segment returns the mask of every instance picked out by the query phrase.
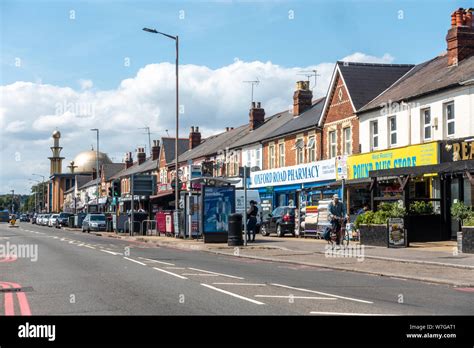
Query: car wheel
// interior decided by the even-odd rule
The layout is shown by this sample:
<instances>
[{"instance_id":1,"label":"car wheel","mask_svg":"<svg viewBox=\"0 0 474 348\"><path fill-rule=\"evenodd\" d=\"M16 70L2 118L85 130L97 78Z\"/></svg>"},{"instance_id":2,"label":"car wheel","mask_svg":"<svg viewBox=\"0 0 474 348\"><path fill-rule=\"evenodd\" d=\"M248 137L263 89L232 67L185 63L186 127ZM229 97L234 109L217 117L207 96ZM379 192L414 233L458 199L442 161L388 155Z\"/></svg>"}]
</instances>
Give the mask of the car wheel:
<instances>
[{"instance_id":1,"label":"car wheel","mask_svg":"<svg viewBox=\"0 0 474 348\"><path fill-rule=\"evenodd\" d=\"M88 227L87 232L88 233L90 233L90 229Z\"/></svg>"},{"instance_id":2,"label":"car wheel","mask_svg":"<svg viewBox=\"0 0 474 348\"><path fill-rule=\"evenodd\" d=\"M277 225L277 229L276 232L278 237L283 237L284 235L284 231L283 233L282 229L280 225Z\"/></svg>"},{"instance_id":3,"label":"car wheel","mask_svg":"<svg viewBox=\"0 0 474 348\"><path fill-rule=\"evenodd\" d=\"M266 226L267 225L262 225L260 228L260 234L263 236L268 236L268 232Z\"/></svg>"}]
</instances>

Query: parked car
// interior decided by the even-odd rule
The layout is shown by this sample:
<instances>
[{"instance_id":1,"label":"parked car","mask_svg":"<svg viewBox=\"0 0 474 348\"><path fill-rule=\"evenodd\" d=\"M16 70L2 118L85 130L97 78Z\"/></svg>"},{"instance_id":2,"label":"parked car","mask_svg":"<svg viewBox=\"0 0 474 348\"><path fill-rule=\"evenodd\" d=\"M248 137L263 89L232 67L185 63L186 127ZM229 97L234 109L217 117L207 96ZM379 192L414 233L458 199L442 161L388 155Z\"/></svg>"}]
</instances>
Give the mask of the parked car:
<instances>
[{"instance_id":1,"label":"parked car","mask_svg":"<svg viewBox=\"0 0 474 348\"><path fill-rule=\"evenodd\" d=\"M69 218L70 217L74 215L75 214L69 213L67 213L61 212L56 220L55 228L59 228L63 226L68 226Z\"/></svg>"},{"instance_id":2,"label":"parked car","mask_svg":"<svg viewBox=\"0 0 474 348\"><path fill-rule=\"evenodd\" d=\"M52 227L56 225L57 218L59 217L59 214L51 214L48 220L48 224L47 222L48 227Z\"/></svg>"},{"instance_id":3,"label":"parked car","mask_svg":"<svg viewBox=\"0 0 474 348\"><path fill-rule=\"evenodd\" d=\"M106 229L106 218L104 214L88 214L85 218L82 223L82 232L83 232L87 231L88 233L92 230L99 231L105 231Z\"/></svg>"},{"instance_id":4,"label":"parked car","mask_svg":"<svg viewBox=\"0 0 474 348\"><path fill-rule=\"evenodd\" d=\"M26 214L21 214L20 217L20 222L28 222L28 215Z\"/></svg>"},{"instance_id":5,"label":"parked car","mask_svg":"<svg viewBox=\"0 0 474 348\"><path fill-rule=\"evenodd\" d=\"M268 215L266 219L262 223L260 230L261 236L267 236L272 233L276 233L278 237L283 237L287 233L291 233L294 237L295 233L295 207L289 206L282 206L274 209L272 213Z\"/></svg>"},{"instance_id":6,"label":"parked car","mask_svg":"<svg viewBox=\"0 0 474 348\"><path fill-rule=\"evenodd\" d=\"M47 226L49 219L49 218L51 214L43 214L42 217L41 221L41 225L46 226Z\"/></svg>"}]
</instances>

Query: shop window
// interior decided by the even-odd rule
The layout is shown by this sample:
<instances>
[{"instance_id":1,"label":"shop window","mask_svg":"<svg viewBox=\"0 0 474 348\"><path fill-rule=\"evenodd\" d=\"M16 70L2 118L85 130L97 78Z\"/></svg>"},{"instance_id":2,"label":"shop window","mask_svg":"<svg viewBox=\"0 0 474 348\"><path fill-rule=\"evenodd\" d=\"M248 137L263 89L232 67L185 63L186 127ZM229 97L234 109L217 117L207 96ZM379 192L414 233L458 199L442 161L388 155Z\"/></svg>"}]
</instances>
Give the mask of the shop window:
<instances>
[{"instance_id":1,"label":"shop window","mask_svg":"<svg viewBox=\"0 0 474 348\"><path fill-rule=\"evenodd\" d=\"M445 123L446 135L447 137L451 137L455 135L455 117L454 106L454 102L452 102L444 104L444 113Z\"/></svg>"},{"instance_id":2,"label":"shop window","mask_svg":"<svg viewBox=\"0 0 474 348\"><path fill-rule=\"evenodd\" d=\"M430 108L426 108L426 109L421 110L422 131L422 138L424 141L429 140L431 140L432 136L432 130L431 117Z\"/></svg>"},{"instance_id":3,"label":"shop window","mask_svg":"<svg viewBox=\"0 0 474 348\"><path fill-rule=\"evenodd\" d=\"M336 157L337 145L336 134L336 130L329 132L329 157L332 158Z\"/></svg>"},{"instance_id":4,"label":"shop window","mask_svg":"<svg viewBox=\"0 0 474 348\"><path fill-rule=\"evenodd\" d=\"M308 161L311 162L316 161L316 155L315 146L316 142L315 140L315 136L310 136L308 142L307 146L308 156Z\"/></svg>"},{"instance_id":5,"label":"shop window","mask_svg":"<svg viewBox=\"0 0 474 348\"><path fill-rule=\"evenodd\" d=\"M271 169L275 168L275 146L274 144L270 144L269 147L269 169Z\"/></svg>"},{"instance_id":6,"label":"shop window","mask_svg":"<svg viewBox=\"0 0 474 348\"><path fill-rule=\"evenodd\" d=\"M350 155L352 150L351 128L349 127L343 129L343 147L344 155Z\"/></svg>"},{"instance_id":7,"label":"shop window","mask_svg":"<svg viewBox=\"0 0 474 348\"><path fill-rule=\"evenodd\" d=\"M279 154L279 167L284 167L285 165L285 144L283 141L281 144L280 142L278 146Z\"/></svg>"},{"instance_id":8,"label":"shop window","mask_svg":"<svg viewBox=\"0 0 474 348\"><path fill-rule=\"evenodd\" d=\"M389 146L393 146L397 144L397 127L396 116L392 116L394 117L389 117L388 120L389 137L388 138L389 142Z\"/></svg>"},{"instance_id":9,"label":"shop window","mask_svg":"<svg viewBox=\"0 0 474 348\"><path fill-rule=\"evenodd\" d=\"M371 131L371 148L372 150L377 149L379 145L378 138L378 121L372 121L370 125Z\"/></svg>"}]
</instances>

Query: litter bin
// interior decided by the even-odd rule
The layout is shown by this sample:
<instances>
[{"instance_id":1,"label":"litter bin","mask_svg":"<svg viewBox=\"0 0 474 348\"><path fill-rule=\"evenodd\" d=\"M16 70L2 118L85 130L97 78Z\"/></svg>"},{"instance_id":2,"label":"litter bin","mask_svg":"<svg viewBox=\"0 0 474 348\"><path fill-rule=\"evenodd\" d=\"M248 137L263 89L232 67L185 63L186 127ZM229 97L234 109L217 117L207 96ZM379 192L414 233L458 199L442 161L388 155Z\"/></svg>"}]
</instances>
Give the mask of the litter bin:
<instances>
[{"instance_id":1,"label":"litter bin","mask_svg":"<svg viewBox=\"0 0 474 348\"><path fill-rule=\"evenodd\" d=\"M237 213L229 215L228 230L228 246L239 246L243 245L242 230L242 215Z\"/></svg>"},{"instance_id":2,"label":"litter bin","mask_svg":"<svg viewBox=\"0 0 474 348\"><path fill-rule=\"evenodd\" d=\"M71 216L69 216L68 221L68 227L73 228L75 227L74 223L75 219L75 216L73 215Z\"/></svg>"}]
</instances>

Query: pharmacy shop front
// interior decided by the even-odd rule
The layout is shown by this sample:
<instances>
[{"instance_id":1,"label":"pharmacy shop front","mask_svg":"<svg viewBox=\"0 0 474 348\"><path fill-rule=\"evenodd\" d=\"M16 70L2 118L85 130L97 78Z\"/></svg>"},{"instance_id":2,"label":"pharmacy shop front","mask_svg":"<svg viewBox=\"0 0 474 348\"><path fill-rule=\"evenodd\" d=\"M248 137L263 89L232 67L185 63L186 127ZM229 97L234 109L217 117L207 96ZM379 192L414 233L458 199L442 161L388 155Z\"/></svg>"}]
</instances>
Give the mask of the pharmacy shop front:
<instances>
[{"instance_id":1,"label":"pharmacy shop front","mask_svg":"<svg viewBox=\"0 0 474 348\"><path fill-rule=\"evenodd\" d=\"M299 207L309 204L326 196L336 193L340 194L339 189L327 188L329 184L335 181L336 175L335 159L331 159L292 166L283 167L260 171L251 172L249 189L258 189L262 202L270 211L279 206L289 205Z\"/></svg>"}]
</instances>

